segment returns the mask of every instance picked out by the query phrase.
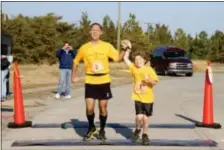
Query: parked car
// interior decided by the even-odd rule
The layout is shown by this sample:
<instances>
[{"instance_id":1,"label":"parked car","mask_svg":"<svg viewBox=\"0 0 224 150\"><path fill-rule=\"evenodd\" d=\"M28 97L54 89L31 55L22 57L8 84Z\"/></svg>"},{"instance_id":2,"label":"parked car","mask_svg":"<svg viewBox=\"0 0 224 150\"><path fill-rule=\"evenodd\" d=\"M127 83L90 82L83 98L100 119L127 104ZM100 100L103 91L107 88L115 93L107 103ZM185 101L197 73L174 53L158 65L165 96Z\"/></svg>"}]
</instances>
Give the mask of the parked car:
<instances>
[{"instance_id":1,"label":"parked car","mask_svg":"<svg viewBox=\"0 0 224 150\"><path fill-rule=\"evenodd\" d=\"M152 52L151 59L151 65L155 70L158 74L171 75L181 74L185 74L187 76L192 76L193 74L193 67L191 59L188 57L186 52L184 49L173 46L159 46Z\"/></svg>"}]
</instances>

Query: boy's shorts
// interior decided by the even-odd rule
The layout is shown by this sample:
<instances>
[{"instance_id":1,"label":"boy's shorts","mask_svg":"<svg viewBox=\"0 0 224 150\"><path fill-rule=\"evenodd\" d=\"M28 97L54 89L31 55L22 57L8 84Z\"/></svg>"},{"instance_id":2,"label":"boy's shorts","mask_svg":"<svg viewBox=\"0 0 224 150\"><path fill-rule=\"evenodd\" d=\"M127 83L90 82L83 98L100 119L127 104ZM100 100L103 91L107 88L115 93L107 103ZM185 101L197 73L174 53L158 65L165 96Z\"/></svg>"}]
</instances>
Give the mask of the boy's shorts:
<instances>
[{"instance_id":1,"label":"boy's shorts","mask_svg":"<svg viewBox=\"0 0 224 150\"><path fill-rule=\"evenodd\" d=\"M141 114L143 114L149 117L150 116L152 116L153 110L153 103L144 103L137 101L135 101L135 107L136 115Z\"/></svg>"}]
</instances>

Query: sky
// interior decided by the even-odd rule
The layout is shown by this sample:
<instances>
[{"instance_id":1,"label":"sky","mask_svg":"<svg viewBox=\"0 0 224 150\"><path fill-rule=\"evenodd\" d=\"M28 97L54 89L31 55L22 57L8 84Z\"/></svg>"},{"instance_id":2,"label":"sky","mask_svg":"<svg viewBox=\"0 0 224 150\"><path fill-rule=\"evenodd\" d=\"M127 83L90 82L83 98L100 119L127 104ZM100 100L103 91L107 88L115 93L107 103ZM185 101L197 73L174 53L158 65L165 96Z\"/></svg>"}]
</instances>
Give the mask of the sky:
<instances>
[{"instance_id":1,"label":"sky","mask_svg":"<svg viewBox=\"0 0 224 150\"><path fill-rule=\"evenodd\" d=\"M147 26L144 22L157 23L168 25L173 35L176 29L181 28L188 34L194 36L201 31L204 30L208 33L209 36L213 34L216 30L220 30L224 32L224 2L121 2L121 23L125 22L129 17L130 12L134 14L142 27L146 32ZM63 20L72 23L76 23L80 20L82 12L87 12L90 20L93 22L97 22L102 23L103 17L108 14L116 24L118 17L118 2L73 2L2 2L2 11L10 16L15 16L21 13L22 15L27 16L39 16L47 14L52 12L58 15L63 16Z\"/></svg>"}]
</instances>

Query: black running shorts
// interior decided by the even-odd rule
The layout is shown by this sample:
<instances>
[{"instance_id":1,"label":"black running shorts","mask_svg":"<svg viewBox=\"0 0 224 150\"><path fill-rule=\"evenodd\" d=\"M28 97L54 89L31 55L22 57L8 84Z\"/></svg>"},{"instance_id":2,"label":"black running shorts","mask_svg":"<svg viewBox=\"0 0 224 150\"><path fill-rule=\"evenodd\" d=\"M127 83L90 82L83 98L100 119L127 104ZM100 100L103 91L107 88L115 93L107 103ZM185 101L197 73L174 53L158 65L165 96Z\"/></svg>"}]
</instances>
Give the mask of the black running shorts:
<instances>
[{"instance_id":1,"label":"black running shorts","mask_svg":"<svg viewBox=\"0 0 224 150\"><path fill-rule=\"evenodd\" d=\"M108 100L112 98L113 97L112 94L111 90L110 83L96 84L87 84L86 82L85 87L85 98L91 98L99 100Z\"/></svg>"},{"instance_id":2,"label":"black running shorts","mask_svg":"<svg viewBox=\"0 0 224 150\"><path fill-rule=\"evenodd\" d=\"M135 101L135 107L136 115L141 114L145 114L147 116L152 116L153 110L153 103L144 103L137 101Z\"/></svg>"}]
</instances>

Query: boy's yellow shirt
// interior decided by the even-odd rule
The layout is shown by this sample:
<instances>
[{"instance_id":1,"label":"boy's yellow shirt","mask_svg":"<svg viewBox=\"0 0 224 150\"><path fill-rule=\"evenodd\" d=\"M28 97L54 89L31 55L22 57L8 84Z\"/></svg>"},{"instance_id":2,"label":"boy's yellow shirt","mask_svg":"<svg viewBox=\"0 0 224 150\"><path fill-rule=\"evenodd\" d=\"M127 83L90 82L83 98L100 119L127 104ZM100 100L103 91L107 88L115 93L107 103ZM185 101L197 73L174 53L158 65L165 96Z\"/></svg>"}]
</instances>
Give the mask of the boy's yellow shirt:
<instances>
[{"instance_id":1,"label":"boy's yellow shirt","mask_svg":"<svg viewBox=\"0 0 224 150\"><path fill-rule=\"evenodd\" d=\"M156 73L152 67L148 65L144 66L140 68L138 68L132 63L133 64L129 65L129 68L132 74L133 78L133 85L132 96L132 100L138 101L144 103L153 103L154 99L153 87L145 84L144 82L145 78L145 75L148 75L150 79L154 80L158 82L159 80L159 79ZM135 88L140 86L140 91L136 91Z\"/></svg>"},{"instance_id":2,"label":"boy's yellow shirt","mask_svg":"<svg viewBox=\"0 0 224 150\"><path fill-rule=\"evenodd\" d=\"M96 45L91 44L91 42L89 42L83 45L78 51L77 55L73 61L73 63L78 64L79 64L80 60L84 60L85 68L85 73L88 74L106 74L101 76L96 76L86 75L85 78L85 83L94 84L101 84L111 82L111 77L109 73L109 62L108 57L114 60L114 61L118 61L119 57L119 53L111 44L100 40L98 44Z\"/></svg>"}]
</instances>

